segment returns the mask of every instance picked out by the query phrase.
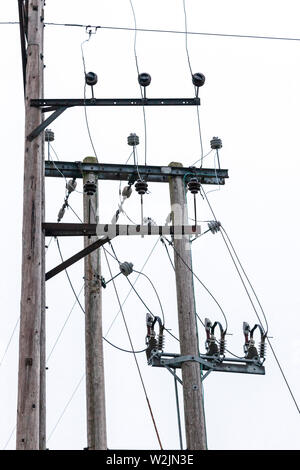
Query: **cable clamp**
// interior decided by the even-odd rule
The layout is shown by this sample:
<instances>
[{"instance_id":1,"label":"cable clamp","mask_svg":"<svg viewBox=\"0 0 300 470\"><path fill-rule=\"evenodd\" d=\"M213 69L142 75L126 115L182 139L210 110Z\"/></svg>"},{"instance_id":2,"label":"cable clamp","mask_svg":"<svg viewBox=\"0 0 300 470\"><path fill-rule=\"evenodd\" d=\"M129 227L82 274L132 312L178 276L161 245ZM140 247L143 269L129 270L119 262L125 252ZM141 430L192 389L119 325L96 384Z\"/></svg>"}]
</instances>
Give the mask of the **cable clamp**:
<instances>
[{"instance_id":1,"label":"cable clamp","mask_svg":"<svg viewBox=\"0 0 300 470\"><path fill-rule=\"evenodd\" d=\"M90 34L88 35L91 36L92 34L96 34L97 32L98 26L94 26L88 25L86 27L86 33Z\"/></svg>"}]
</instances>

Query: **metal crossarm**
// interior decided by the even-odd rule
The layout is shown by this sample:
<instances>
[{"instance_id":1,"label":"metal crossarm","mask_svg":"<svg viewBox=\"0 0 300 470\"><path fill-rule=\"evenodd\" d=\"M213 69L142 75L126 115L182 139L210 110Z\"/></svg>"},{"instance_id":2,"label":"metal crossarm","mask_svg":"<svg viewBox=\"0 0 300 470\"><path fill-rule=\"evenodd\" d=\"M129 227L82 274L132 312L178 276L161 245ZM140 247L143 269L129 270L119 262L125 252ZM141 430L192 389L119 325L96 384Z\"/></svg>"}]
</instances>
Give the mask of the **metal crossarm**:
<instances>
[{"instance_id":1,"label":"metal crossarm","mask_svg":"<svg viewBox=\"0 0 300 470\"><path fill-rule=\"evenodd\" d=\"M265 368L259 361L241 358L242 359L228 358L221 358L203 355L197 356L188 355L182 356L178 354L156 353L150 358L149 363L151 366L160 367L181 368L182 363L191 361L200 363L203 369L203 370L224 372L241 373L263 375L265 374Z\"/></svg>"},{"instance_id":2,"label":"metal crossarm","mask_svg":"<svg viewBox=\"0 0 300 470\"><path fill-rule=\"evenodd\" d=\"M45 161L45 177L52 177L82 178L83 173L91 172L95 173L100 180L108 180L125 181L138 179L137 169L135 165L93 163L56 161ZM188 174L193 175L199 178L201 184L215 184L224 185L225 181L228 177L228 170L224 169L185 167L159 166L147 165L148 166L139 165L138 170L141 177L149 182L164 182L168 183L170 178L179 177L183 177Z\"/></svg>"},{"instance_id":3,"label":"metal crossarm","mask_svg":"<svg viewBox=\"0 0 300 470\"><path fill-rule=\"evenodd\" d=\"M105 107L110 106L114 107L125 106L193 106L200 106L200 100L197 96L193 98L133 98L125 99L127 98L98 99L94 98L88 99L32 99L29 104L33 107L41 108L41 112L46 112L55 111L27 136L28 141L33 140L52 122L68 108L80 106L100 106Z\"/></svg>"},{"instance_id":4,"label":"metal crossarm","mask_svg":"<svg viewBox=\"0 0 300 470\"><path fill-rule=\"evenodd\" d=\"M97 236L113 238L113 237L121 235L125 236L140 235L199 235L201 232L201 227L198 225L172 225L168 226L143 225L95 224L54 223L43 223L43 229L46 236Z\"/></svg>"}]
</instances>

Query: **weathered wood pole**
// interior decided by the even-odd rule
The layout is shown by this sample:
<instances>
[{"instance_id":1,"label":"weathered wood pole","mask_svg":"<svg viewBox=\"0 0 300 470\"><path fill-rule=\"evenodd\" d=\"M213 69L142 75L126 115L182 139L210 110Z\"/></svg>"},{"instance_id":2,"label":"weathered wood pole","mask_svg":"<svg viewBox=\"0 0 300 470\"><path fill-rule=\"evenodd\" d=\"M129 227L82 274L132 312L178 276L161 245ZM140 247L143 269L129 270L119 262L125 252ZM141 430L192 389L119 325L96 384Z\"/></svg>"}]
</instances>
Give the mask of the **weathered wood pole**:
<instances>
[{"instance_id":1,"label":"weathered wood pole","mask_svg":"<svg viewBox=\"0 0 300 470\"><path fill-rule=\"evenodd\" d=\"M41 403L40 386L42 369L45 365L41 363L41 318L44 300L45 283L43 278L44 252L42 229L43 213L43 183L44 179L43 144L43 133L30 143L26 137L41 123L42 114L39 108L30 107L30 100L42 98L43 94L43 8L44 2L40 0L30 0L28 4L27 49L25 108L25 148L24 171L23 210L21 309L19 346L18 400L17 409L17 424L16 449L21 450L36 450L40 448L40 435Z\"/></svg>"},{"instance_id":2,"label":"weathered wood pole","mask_svg":"<svg viewBox=\"0 0 300 470\"><path fill-rule=\"evenodd\" d=\"M96 250L89 255L85 257L84 265L85 293L85 331L86 353L86 393L87 415L87 438L89 450L107 450L106 425L105 396L104 365L102 329L102 303L101 278L100 250ZM83 198L84 214L84 223L98 223L98 182L97 175L91 172L83 173L84 194ZM83 238L85 247L97 240L97 236L92 236ZM88 157L84 159L84 163L97 163L96 157Z\"/></svg>"},{"instance_id":3,"label":"weathered wood pole","mask_svg":"<svg viewBox=\"0 0 300 470\"><path fill-rule=\"evenodd\" d=\"M193 282L191 253L189 241L189 236L174 236L174 256L176 283L179 328L181 355L198 356L198 342ZM191 361L182 363L182 373L186 440L187 450L207 450L204 408L201 378L200 364L196 362ZM182 177L172 177L169 182L171 209L173 216L173 224L187 224L188 220L184 182ZM168 166L182 166L182 164L172 162Z\"/></svg>"}]
</instances>

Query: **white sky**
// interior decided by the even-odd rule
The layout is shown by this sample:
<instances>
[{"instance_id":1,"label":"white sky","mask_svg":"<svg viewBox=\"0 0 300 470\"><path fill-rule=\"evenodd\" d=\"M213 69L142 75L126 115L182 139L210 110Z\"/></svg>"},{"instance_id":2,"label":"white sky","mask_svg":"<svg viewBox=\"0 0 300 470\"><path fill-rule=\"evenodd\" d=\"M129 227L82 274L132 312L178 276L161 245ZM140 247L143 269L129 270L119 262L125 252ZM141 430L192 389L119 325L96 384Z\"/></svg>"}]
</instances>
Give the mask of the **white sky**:
<instances>
[{"instance_id":1,"label":"white sky","mask_svg":"<svg viewBox=\"0 0 300 470\"><path fill-rule=\"evenodd\" d=\"M196 36L188 36L192 71L205 73L206 83L200 91L202 136L205 151L209 151L209 140L215 135L222 137L221 166L229 169L229 178L220 190L209 195L218 218L227 230L266 311L272 343L296 397L299 402L299 281L298 206L300 70L300 42ZM209 449L299 449L299 416L269 349L265 376L211 373L204 382L205 405ZM1 203L2 212L0 290L0 359L19 315L21 250L24 114L22 74L18 25L0 25L1 55L1 132L2 166ZM105 360L108 448L157 449L158 445L132 355L122 353L105 344ZM186 0L189 30L193 31L299 37L299 3L295 1L204 1ZM219 235L208 234L193 244L193 268L217 298L228 316L229 327L228 348L237 354L242 354L242 322L256 323L256 318ZM133 50L134 32L99 30L85 46L87 68L98 74L99 82L95 89L96 97L139 97ZM139 32L136 37L140 71L151 73L152 81L148 97L192 97L193 93L186 56L184 35ZM148 136L148 164L164 165L177 160L189 167L201 154L194 107L146 108ZM50 434L84 372L84 317L77 305L48 363L47 382L47 427ZM80 45L87 37L84 28L49 27L45 28L45 98L83 97L83 76ZM138 108L88 109L91 131L100 162L124 163L129 155L127 137L131 131L140 135L140 159L143 154L143 127L142 110ZM129 0L73 1L47 0L44 21L134 27ZM173 379L167 371L148 367L144 354L138 357L164 448L179 449ZM77 161L92 153L82 108L67 110L50 128L55 132L54 147L61 160ZM4 447L15 425L17 388L18 337L17 331L0 369L0 447ZM86 446L84 380L47 445L50 449L81 449ZM184 30L184 18L181 0L134 0L138 27ZM163 302L167 326L178 334L174 274L160 242L145 269L155 284ZM49 353L75 300L64 272L47 283L47 349ZM139 270L156 239L115 239L114 246L120 259L133 262ZM146 310L132 293L124 309L136 350L144 347ZM168 185L149 184L150 194L145 197L145 214L163 224L169 209ZM109 222L118 205L118 183L105 182L100 184L100 216L102 222ZM47 221L55 221L64 196L63 179L47 179ZM201 318L223 321L217 308L195 280L197 310ZM104 294L104 333L119 309L110 283ZM125 349L129 346L124 326L119 315L107 338ZM147 282L141 279L136 286L154 313L159 314L157 300ZM1 21L17 20L17 2L1 0ZM63 255L67 257L81 248L81 240L61 240ZM80 264L68 269L77 292L81 289L83 272ZM126 207L132 219L139 220L138 198L133 194ZM60 260L54 242L47 253L47 267L54 267ZM211 217L208 207L198 198L198 217L204 221ZM71 194L70 203L77 213L82 214L82 195ZM122 300L128 292L127 280L118 277L117 284ZM166 336L166 352L177 352L177 343ZM204 353L204 330L199 324L200 346ZM63 221L77 222L72 213L68 212ZM103 276L108 279L108 270L103 259ZM6 448L15 448L14 434ZM214 167L210 155L205 166ZM112 268L116 273L119 267L112 261Z\"/></svg>"}]
</instances>

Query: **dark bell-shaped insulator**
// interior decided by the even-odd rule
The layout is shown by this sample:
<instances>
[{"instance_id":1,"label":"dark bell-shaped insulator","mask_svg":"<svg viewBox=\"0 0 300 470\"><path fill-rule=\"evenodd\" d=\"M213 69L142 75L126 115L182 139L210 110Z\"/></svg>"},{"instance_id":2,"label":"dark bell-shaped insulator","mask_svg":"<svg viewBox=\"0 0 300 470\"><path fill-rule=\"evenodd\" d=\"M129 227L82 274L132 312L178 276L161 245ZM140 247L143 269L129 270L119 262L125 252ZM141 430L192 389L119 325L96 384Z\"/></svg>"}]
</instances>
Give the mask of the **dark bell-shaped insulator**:
<instances>
[{"instance_id":1,"label":"dark bell-shaped insulator","mask_svg":"<svg viewBox=\"0 0 300 470\"><path fill-rule=\"evenodd\" d=\"M194 177L190 179L188 183L188 190L193 194L197 194L200 190L200 184L199 180L195 177Z\"/></svg>"},{"instance_id":2,"label":"dark bell-shaped insulator","mask_svg":"<svg viewBox=\"0 0 300 470\"><path fill-rule=\"evenodd\" d=\"M142 73L138 75L138 80L139 84L143 87L146 87L150 85L151 81L151 76L147 73Z\"/></svg>"},{"instance_id":3,"label":"dark bell-shaped insulator","mask_svg":"<svg viewBox=\"0 0 300 470\"><path fill-rule=\"evenodd\" d=\"M132 133L128 136L127 141L129 146L135 146L139 144L139 136L138 136L134 133Z\"/></svg>"},{"instance_id":4,"label":"dark bell-shaped insulator","mask_svg":"<svg viewBox=\"0 0 300 470\"><path fill-rule=\"evenodd\" d=\"M253 359L258 358L258 352L255 346L254 345L250 345L252 346L249 346L247 353L245 357L247 359Z\"/></svg>"},{"instance_id":5,"label":"dark bell-shaped insulator","mask_svg":"<svg viewBox=\"0 0 300 470\"><path fill-rule=\"evenodd\" d=\"M93 181L87 181L84 185L84 192L88 195L94 195L96 193L97 187L96 183Z\"/></svg>"},{"instance_id":6,"label":"dark bell-shaped insulator","mask_svg":"<svg viewBox=\"0 0 300 470\"><path fill-rule=\"evenodd\" d=\"M211 141L210 142L211 148L214 149L218 149L222 148L222 141L221 139L217 137L213 137Z\"/></svg>"},{"instance_id":7,"label":"dark bell-shaped insulator","mask_svg":"<svg viewBox=\"0 0 300 470\"><path fill-rule=\"evenodd\" d=\"M97 84L98 80L97 74L93 72L87 72L85 76L86 84L90 86L93 86Z\"/></svg>"},{"instance_id":8,"label":"dark bell-shaped insulator","mask_svg":"<svg viewBox=\"0 0 300 470\"><path fill-rule=\"evenodd\" d=\"M135 184L135 190L139 193L137 194L143 195L147 192L148 188L148 186L147 182L144 181L139 179Z\"/></svg>"},{"instance_id":9,"label":"dark bell-shaped insulator","mask_svg":"<svg viewBox=\"0 0 300 470\"><path fill-rule=\"evenodd\" d=\"M207 346L207 353L205 353L209 356L217 355L219 354L219 350L218 346L215 341L209 341L209 344Z\"/></svg>"},{"instance_id":10,"label":"dark bell-shaped insulator","mask_svg":"<svg viewBox=\"0 0 300 470\"><path fill-rule=\"evenodd\" d=\"M192 81L194 85L194 86L199 87L203 86L205 82L205 76L201 73L196 73L192 75Z\"/></svg>"},{"instance_id":11,"label":"dark bell-shaped insulator","mask_svg":"<svg viewBox=\"0 0 300 470\"><path fill-rule=\"evenodd\" d=\"M46 129L45 132L45 140L46 142L50 142L54 141L54 132L50 129Z\"/></svg>"}]
</instances>

